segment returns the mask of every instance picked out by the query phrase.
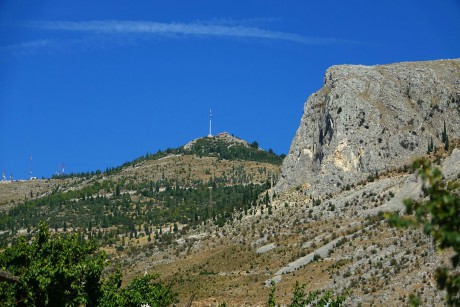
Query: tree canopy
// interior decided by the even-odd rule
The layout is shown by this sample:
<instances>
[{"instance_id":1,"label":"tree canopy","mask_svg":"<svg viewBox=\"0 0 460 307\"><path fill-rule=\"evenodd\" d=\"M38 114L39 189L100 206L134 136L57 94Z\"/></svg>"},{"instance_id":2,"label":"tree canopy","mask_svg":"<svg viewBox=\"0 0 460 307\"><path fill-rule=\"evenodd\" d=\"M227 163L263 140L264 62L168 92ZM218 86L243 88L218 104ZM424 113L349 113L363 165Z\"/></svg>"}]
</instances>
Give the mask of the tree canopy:
<instances>
[{"instance_id":1,"label":"tree canopy","mask_svg":"<svg viewBox=\"0 0 460 307\"><path fill-rule=\"evenodd\" d=\"M125 288L121 288L121 280L122 276L119 270L103 279L103 271L107 264L105 253L97 250L97 246L93 240L83 240L76 234L65 236L50 233L46 224L41 222L37 235L29 242L23 237L14 245L6 249L0 255L0 269L8 272L17 277L17 282L0 281L0 301L5 305L30 306L73 306L77 305L90 306L129 306L147 302L151 306L166 306L176 301L176 295L169 287L162 284L152 282L159 275L147 275L141 278L136 278Z\"/></svg>"}]
</instances>

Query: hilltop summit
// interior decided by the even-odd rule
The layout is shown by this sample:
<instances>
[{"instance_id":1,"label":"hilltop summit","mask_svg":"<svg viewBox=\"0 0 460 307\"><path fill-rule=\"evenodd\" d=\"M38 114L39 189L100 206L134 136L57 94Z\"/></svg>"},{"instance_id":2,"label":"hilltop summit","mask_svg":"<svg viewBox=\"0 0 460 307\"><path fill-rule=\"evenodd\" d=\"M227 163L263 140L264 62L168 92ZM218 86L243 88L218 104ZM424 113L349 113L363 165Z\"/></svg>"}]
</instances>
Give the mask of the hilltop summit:
<instances>
[{"instance_id":1,"label":"hilltop summit","mask_svg":"<svg viewBox=\"0 0 460 307\"><path fill-rule=\"evenodd\" d=\"M204 137L193 140L177 150L175 151L185 154L190 154L200 156L205 156L216 157L220 159L233 160L240 160L266 162L281 165L284 155L277 155L271 150L265 151L261 149L256 141L249 143L244 140L225 132L212 136Z\"/></svg>"},{"instance_id":2,"label":"hilltop summit","mask_svg":"<svg viewBox=\"0 0 460 307\"><path fill-rule=\"evenodd\" d=\"M250 146L248 142L244 140L234 136L227 132L222 132L214 136L208 136L200 138L195 139L189 142L185 145L182 147L186 150L190 149L195 145L198 140L220 140L226 143L230 146L236 144L243 145L248 147Z\"/></svg>"}]
</instances>

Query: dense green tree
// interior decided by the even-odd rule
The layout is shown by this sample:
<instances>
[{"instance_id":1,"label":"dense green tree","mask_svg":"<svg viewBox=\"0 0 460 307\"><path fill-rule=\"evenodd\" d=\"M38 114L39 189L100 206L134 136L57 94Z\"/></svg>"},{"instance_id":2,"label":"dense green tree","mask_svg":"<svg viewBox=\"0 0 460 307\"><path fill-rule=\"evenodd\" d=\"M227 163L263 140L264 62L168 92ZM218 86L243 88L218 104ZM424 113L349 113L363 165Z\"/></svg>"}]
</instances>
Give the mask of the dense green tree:
<instances>
[{"instance_id":1,"label":"dense green tree","mask_svg":"<svg viewBox=\"0 0 460 307\"><path fill-rule=\"evenodd\" d=\"M447 134L447 130L445 121L444 120L443 127L443 131L441 136L443 144L446 140Z\"/></svg>"},{"instance_id":2,"label":"dense green tree","mask_svg":"<svg viewBox=\"0 0 460 307\"><path fill-rule=\"evenodd\" d=\"M119 270L105 279L101 279L103 269L107 265L105 252L98 252L94 241L81 240L80 236L76 234L65 236L57 234L51 235L46 224L41 223L36 237L29 244L23 236L11 247L5 249L0 255L0 269L14 275L18 280L13 283L4 281L0 282L0 301L3 305L32 306L138 306L142 303L147 303L153 306L167 306L176 301L176 296L169 287L159 283L151 282L159 275L149 275L135 279L125 288L121 288L121 274Z\"/></svg>"},{"instance_id":3,"label":"dense green tree","mask_svg":"<svg viewBox=\"0 0 460 307\"><path fill-rule=\"evenodd\" d=\"M57 235L51 236L48 230L48 226L42 223L39 228L38 234L30 245L23 236L11 247L6 249L0 256L0 268L18 277L19 281L13 284L0 283L0 301L12 302L16 305L33 306L41 306L45 305L56 306L76 305L81 304L92 306L96 305L98 300L101 296L100 287L100 278L104 265L105 253L96 253L96 246L93 241L86 241L80 244L77 234L66 237Z\"/></svg>"},{"instance_id":4,"label":"dense green tree","mask_svg":"<svg viewBox=\"0 0 460 307\"><path fill-rule=\"evenodd\" d=\"M434 148L433 139L431 136L430 142L428 144L427 154L429 154L434 151Z\"/></svg>"},{"instance_id":5,"label":"dense green tree","mask_svg":"<svg viewBox=\"0 0 460 307\"><path fill-rule=\"evenodd\" d=\"M447 152L449 149L449 138L447 134L446 135L446 136L444 144L444 148Z\"/></svg>"},{"instance_id":6,"label":"dense green tree","mask_svg":"<svg viewBox=\"0 0 460 307\"><path fill-rule=\"evenodd\" d=\"M442 141L444 144L444 148L446 151L449 150L449 139L447 131L447 129L445 121L444 122L444 123L442 135Z\"/></svg>"},{"instance_id":7,"label":"dense green tree","mask_svg":"<svg viewBox=\"0 0 460 307\"><path fill-rule=\"evenodd\" d=\"M117 184L115 188L115 196L118 197L120 196L120 186Z\"/></svg>"},{"instance_id":8,"label":"dense green tree","mask_svg":"<svg viewBox=\"0 0 460 307\"><path fill-rule=\"evenodd\" d=\"M432 166L430 162L423 159L414 162L413 168L422 180L423 184L422 189L425 197L423 201L417 201L410 199L404 201L407 216L401 216L397 213L388 215L387 218L390 225L401 227L418 226L422 226L425 233L431 237L441 250L445 249L449 249L453 250L454 254L451 259L451 267L444 266L436 268L436 277L438 284L438 288L447 290L447 304L453 306L460 306L460 273L457 268L460 262L460 201L458 187L458 180L447 183L442 180L442 175L439 169Z\"/></svg>"}]
</instances>

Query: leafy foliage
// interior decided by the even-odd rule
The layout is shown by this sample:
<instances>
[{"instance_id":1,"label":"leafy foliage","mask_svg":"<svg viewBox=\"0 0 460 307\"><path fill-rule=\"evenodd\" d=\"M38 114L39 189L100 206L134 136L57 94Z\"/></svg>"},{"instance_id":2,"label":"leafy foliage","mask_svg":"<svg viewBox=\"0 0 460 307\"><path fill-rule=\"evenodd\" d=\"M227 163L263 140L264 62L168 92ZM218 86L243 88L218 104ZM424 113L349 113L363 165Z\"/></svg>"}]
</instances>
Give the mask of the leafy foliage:
<instances>
[{"instance_id":1,"label":"leafy foliage","mask_svg":"<svg viewBox=\"0 0 460 307\"><path fill-rule=\"evenodd\" d=\"M445 183L442 179L442 175L439 169L432 166L430 162L423 159L414 162L413 167L423 182L423 193L428 199L425 201L420 202L410 199L404 201L407 216L403 217L396 213L386 216L390 225L401 227L416 226L422 226L425 233L432 236L433 240L438 244L440 249L453 249L454 255L451 259L452 268L444 267L437 268L436 272L436 276L439 288L447 290L447 302L449 305L456 306L460 305L460 274L457 269L460 261L460 199L458 193L458 182Z\"/></svg>"},{"instance_id":2,"label":"leafy foliage","mask_svg":"<svg viewBox=\"0 0 460 307\"><path fill-rule=\"evenodd\" d=\"M19 282L12 286L1 282L0 287L1 300L21 305L48 305L63 306L69 303L79 304L94 305L101 295L99 281L104 265L105 253L95 253L96 249L94 242L79 242L77 235L66 237L51 237L45 224L41 224L36 239L29 245L23 236L16 245L5 250L0 256L0 268L20 277Z\"/></svg>"},{"instance_id":3,"label":"leafy foliage","mask_svg":"<svg viewBox=\"0 0 460 307\"><path fill-rule=\"evenodd\" d=\"M161 284L155 284L150 282L158 275L148 275L142 278L137 278L124 289L120 288L122 275L119 270L105 280L101 279L103 270L106 265L106 256L104 252L98 252L94 241L81 240L77 234L67 236L51 235L46 224L41 222L37 236L29 244L23 236L17 243L0 254L0 268L20 278L17 283L0 282L0 301L7 305L30 306L73 306L77 305L96 306L122 306L139 305L140 302L149 303L153 306L165 306L175 302L175 294L167 287Z\"/></svg>"}]
</instances>

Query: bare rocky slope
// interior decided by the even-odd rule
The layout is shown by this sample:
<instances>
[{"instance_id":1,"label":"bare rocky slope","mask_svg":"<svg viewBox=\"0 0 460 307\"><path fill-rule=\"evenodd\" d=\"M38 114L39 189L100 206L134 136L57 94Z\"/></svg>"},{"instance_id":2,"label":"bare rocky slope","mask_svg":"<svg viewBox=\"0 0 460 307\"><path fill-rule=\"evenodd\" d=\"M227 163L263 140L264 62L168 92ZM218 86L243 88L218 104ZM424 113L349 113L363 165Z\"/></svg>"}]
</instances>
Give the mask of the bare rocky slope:
<instances>
[{"instance_id":1,"label":"bare rocky slope","mask_svg":"<svg viewBox=\"0 0 460 307\"><path fill-rule=\"evenodd\" d=\"M329 68L326 72L323 87L309 98L305 104L301 122L282 167L282 175L276 187L277 192L304 184L311 187L312 191L319 194L336 190L343 186L360 181L377 172L400 167L410 162L413 157L426 154L429 143L433 140L434 146L442 146L441 137L445 122L448 135L451 140L459 139L460 133L460 59L450 60L399 63L390 65L374 66L340 65Z\"/></svg>"}]
</instances>

